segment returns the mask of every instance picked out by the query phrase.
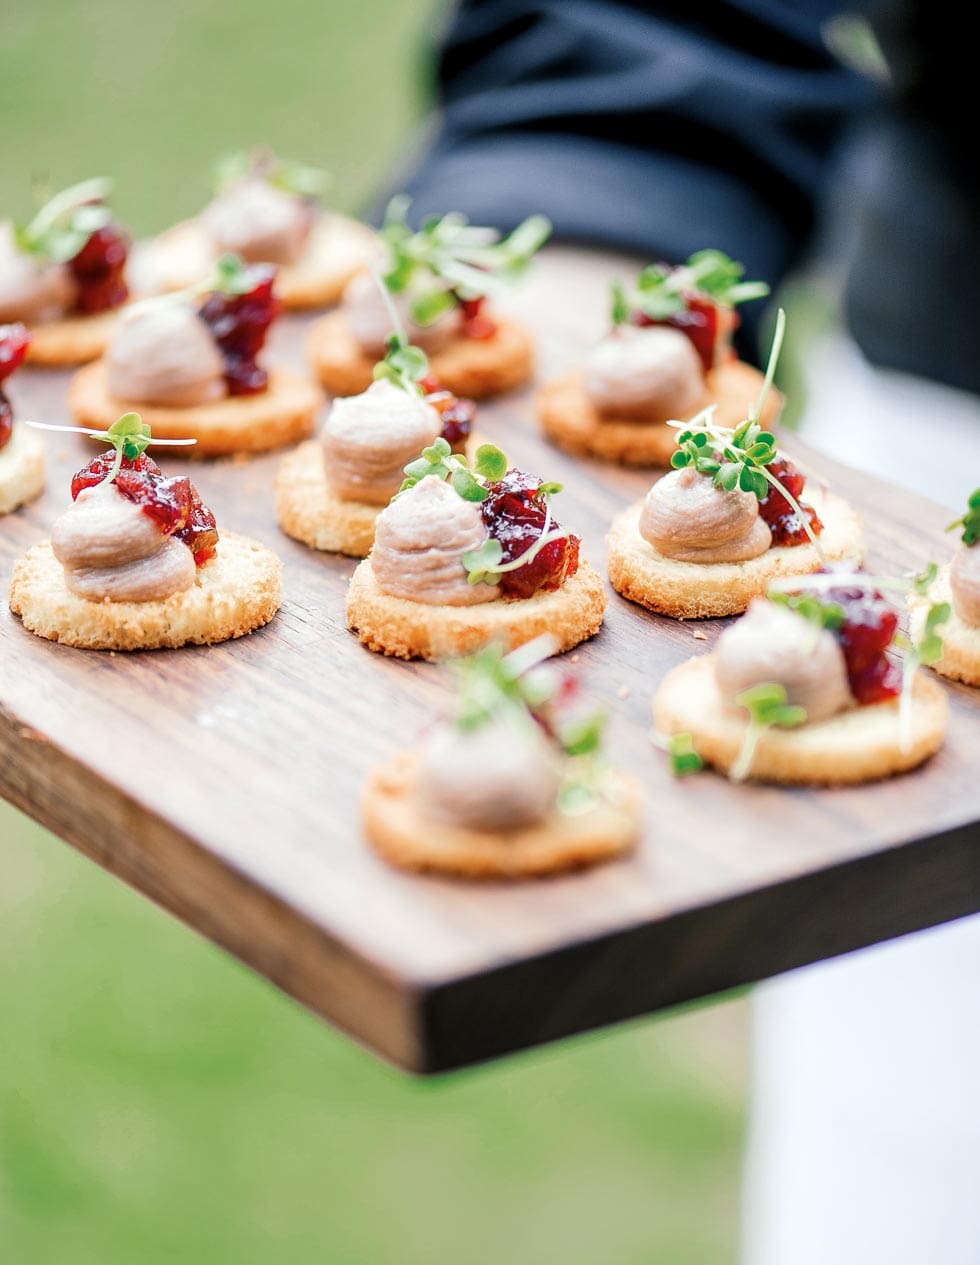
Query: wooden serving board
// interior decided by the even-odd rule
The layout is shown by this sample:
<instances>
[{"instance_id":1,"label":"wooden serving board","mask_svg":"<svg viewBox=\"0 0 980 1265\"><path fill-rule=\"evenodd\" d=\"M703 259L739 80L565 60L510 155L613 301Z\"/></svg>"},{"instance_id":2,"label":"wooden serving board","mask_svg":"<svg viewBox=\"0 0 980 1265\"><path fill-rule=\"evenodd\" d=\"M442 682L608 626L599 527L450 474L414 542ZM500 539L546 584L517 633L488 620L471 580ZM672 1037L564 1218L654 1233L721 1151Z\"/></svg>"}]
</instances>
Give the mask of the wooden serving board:
<instances>
[{"instance_id":1,"label":"wooden serving board","mask_svg":"<svg viewBox=\"0 0 980 1265\"><path fill-rule=\"evenodd\" d=\"M902 778L862 788L822 791L737 787L710 773L676 782L649 741L651 695L668 668L711 647L723 623L683 624L655 617L611 594L605 628L574 656L590 690L609 705L611 757L640 776L647 791L646 830L636 855L621 863L554 880L487 886L413 877L391 870L365 847L358 823L358 796L366 769L413 742L447 698L445 674L437 667L389 661L362 648L344 626L345 588L354 563L307 550L277 531L271 487L280 456L196 465L192 475L223 526L271 544L285 560L283 609L271 626L243 640L215 647L126 655L76 651L32 637L5 608L0 618L0 791L16 805L309 1006L397 1064L417 1072L447 1069L709 994L980 909L980 782L974 765L980 739L980 697L953 685L947 746L926 767ZM604 532L612 515L647 489L650 476L566 459L539 439L526 393L482 410L478 426L521 466L567 485L555 508L562 522L583 535L585 556L604 567ZM610 258L554 249L520 302L541 340L543 375L567 368L603 325ZM807 453L805 460L864 511L872 567L897 573L949 555L949 511ZM68 479L90 451L80 439L51 436L47 492L35 505L0 521L0 568L5 584L16 556L41 537L68 502ZM21 371L12 389L19 416L64 422L67 374ZM277 351L298 362L306 322L290 318L277 333Z\"/></svg>"}]
</instances>

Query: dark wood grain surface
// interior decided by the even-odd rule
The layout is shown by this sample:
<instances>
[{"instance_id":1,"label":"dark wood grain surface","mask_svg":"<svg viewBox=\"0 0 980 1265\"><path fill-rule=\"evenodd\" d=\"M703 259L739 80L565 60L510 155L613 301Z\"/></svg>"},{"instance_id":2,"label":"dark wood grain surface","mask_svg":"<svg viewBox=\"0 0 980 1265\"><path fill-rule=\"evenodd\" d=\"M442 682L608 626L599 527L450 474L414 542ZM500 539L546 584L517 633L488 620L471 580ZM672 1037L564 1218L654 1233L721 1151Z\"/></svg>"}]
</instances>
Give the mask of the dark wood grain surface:
<instances>
[{"instance_id":1,"label":"dark wood grain surface","mask_svg":"<svg viewBox=\"0 0 980 1265\"><path fill-rule=\"evenodd\" d=\"M950 686L951 720L946 747L924 769L871 787L823 791L736 787L710 773L676 782L648 741L651 693L668 668L711 647L723 623L683 624L657 618L612 595L603 632L574 654L588 685L612 709L611 753L642 779L648 796L643 844L630 860L557 880L491 887L407 876L388 868L363 845L356 814L360 786L367 767L410 743L445 701L446 682L438 667L390 662L361 648L344 626L344 595L353 562L309 551L280 535L272 511L275 456L196 465L192 475L223 526L268 542L285 560L283 610L268 629L225 646L130 655L75 651L32 637L6 609L0 617L0 791L15 804L309 1006L388 1058L416 1072L449 1068L711 993L980 909L980 699L965 687ZM586 556L604 567L604 532L613 513L646 490L648 476L565 459L538 438L526 392L481 410L480 429L520 465L567 485L555 508L563 523L582 534ZM517 303L541 338L541 375L566 369L603 327L609 258L553 249ZM874 568L903 571L949 553L948 510L806 453L805 461L862 509ZM68 501L68 477L85 460L84 440L51 436L47 492L37 503L0 522L0 566L5 584L15 557L47 532ZM66 374L23 371L12 389L19 415L64 422ZM277 333L276 351L298 362L305 323L289 318Z\"/></svg>"}]
</instances>

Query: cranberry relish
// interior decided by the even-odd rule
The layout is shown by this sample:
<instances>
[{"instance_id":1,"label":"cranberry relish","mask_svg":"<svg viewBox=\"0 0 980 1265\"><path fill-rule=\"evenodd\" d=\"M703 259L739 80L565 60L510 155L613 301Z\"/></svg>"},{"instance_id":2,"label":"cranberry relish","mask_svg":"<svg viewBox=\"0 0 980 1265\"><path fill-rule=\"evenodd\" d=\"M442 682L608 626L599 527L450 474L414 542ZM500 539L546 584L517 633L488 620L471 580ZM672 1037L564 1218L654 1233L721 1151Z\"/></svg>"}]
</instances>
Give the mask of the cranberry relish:
<instances>
[{"instance_id":1,"label":"cranberry relish","mask_svg":"<svg viewBox=\"0 0 980 1265\"><path fill-rule=\"evenodd\" d=\"M12 406L2 388L5 381L24 361L31 338L30 334L22 323L0 326L0 451L6 446L12 434L13 414Z\"/></svg>"},{"instance_id":2,"label":"cranberry relish","mask_svg":"<svg viewBox=\"0 0 980 1265\"><path fill-rule=\"evenodd\" d=\"M233 396L257 394L265 390L268 383L268 372L257 364L257 357L264 345L269 328L281 311L281 305L274 292L276 269L266 265L257 265L248 269L246 274L250 287L245 293L229 293L216 289L206 298L200 310L200 316L208 326L225 360L225 379L229 394Z\"/></svg>"},{"instance_id":3,"label":"cranberry relish","mask_svg":"<svg viewBox=\"0 0 980 1265\"><path fill-rule=\"evenodd\" d=\"M441 387L435 375L428 373L417 383L424 393L426 402L438 412L442 421L441 437L447 441L454 453L463 453L471 433L476 411L475 401L467 398L459 398Z\"/></svg>"},{"instance_id":4,"label":"cranberry relish","mask_svg":"<svg viewBox=\"0 0 980 1265\"><path fill-rule=\"evenodd\" d=\"M158 526L164 535L177 537L192 550L196 565L202 565L214 556L219 538L214 514L203 503L196 489L187 477L166 478L154 460L144 453L133 459L123 456L121 467L115 481L118 490L142 509ZM82 490L99 484L110 474L115 462L115 453L111 450L102 453L76 474L71 483L72 500L76 499Z\"/></svg>"},{"instance_id":5,"label":"cranberry relish","mask_svg":"<svg viewBox=\"0 0 980 1265\"><path fill-rule=\"evenodd\" d=\"M130 242L127 234L114 222L93 231L83 248L67 263L77 287L75 303L76 310L85 314L96 314L119 307L128 297L129 292L124 277L124 273Z\"/></svg>"},{"instance_id":6,"label":"cranberry relish","mask_svg":"<svg viewBox=\"0 0 980 1265\"><path fill-rule=\"evenodd\" d=\"M798 514L787 499L775 488L769 485L766 496L759 501L759 514L770 528L773 546L794 546L808 543L809 537ZM805 478L790 461L781 456L766 467L798 503L814 535L820 535L824 526L813 507L801 500L805 482Z\"/></svg>"},{"instance_id":7,"label":"cranberry relish","mask_svg":"<svg viewBox=\"0 0 980 1265\"><path fill-rule=\"evenodd\" d=\"M800 589L801 593L810 593L824 603L835 603L842 608L844 618L841 627L829 630L837 639L843 654L851 692L859 704L872 704L893 698L901 694L902 670L886 653L892 642L898 623L897 613L879 591L856 587L848 587L845 582L840 588L814 590Z\"/></svg>"},{"instance_id":8,"label":"cranberry relish","mask_svg":"<svg viewBox=\"0 0 980 1265\"><path fill-rule=\"evenodd\" d=\"M662 325L677 329L688 337L698 354L705 374L713 368L720 336L726 336L737 327L740 319L733 310L728 317L730 322L725 331L721 331L720 310L717 304L707 296L689 291L682 295L685 306L684 310L667 316L654 318L641 310L631 312L630 323L639 327Z\"/></svg>"},{"instance_id":9,"label":"cranberry relish","mask_svg":"<svg viewBox=\"0 0 980 1265\"><path fill-rule=\"evenodd\" d=\"M509 563L527 552L544 531L548 515L547 498L539 490L543 483L535 477L515 469L507 471L503 479L487 484L488 495L481 505L482 515L490 537L499 541L503 550L502 562ZM529 563L501 575L499 587L502 596L527 599L539 591L554 591L578 570L580 540L576 535L568 534L544 546ZM548 530L560 529L560 525L551 517Z\"/></svg>"}]
</instances>

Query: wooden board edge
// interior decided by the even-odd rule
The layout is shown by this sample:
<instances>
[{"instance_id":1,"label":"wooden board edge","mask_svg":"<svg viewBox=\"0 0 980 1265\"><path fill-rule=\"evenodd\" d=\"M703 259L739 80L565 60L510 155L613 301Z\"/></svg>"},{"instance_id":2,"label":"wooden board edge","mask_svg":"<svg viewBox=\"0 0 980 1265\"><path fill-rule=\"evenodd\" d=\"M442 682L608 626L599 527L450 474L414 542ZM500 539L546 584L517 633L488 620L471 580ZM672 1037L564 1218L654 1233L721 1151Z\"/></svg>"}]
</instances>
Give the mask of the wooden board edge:
<instances>
[{"instance_id":1,"label":"wooden board edge","mask_svg":"<svg viewBox=\"0 0 980 1265\"><path fill-rule=\"evenodd\" d=\"M321 1018L326 1019L373 1052L406 1071L423 1071L426 1060L419 1038L420 990L334 940L328 933L143 806L138 807L121 792L0 706L0 795L73 847L209 940L226 950Z\"/></svg>"},{"instance_id":2,"label":"wooden board edge","mask_svg":"<svg viewBox=\"0 0 980 1265\"><path fill-rule=\"evenodd\" d=\"M646 922L534 957L434 986L423 996L421 1073L448 1072L704 998L980 911L980 824L974 823L706 906L685 910L657 922ZM907 878L901 878L902 856L908 856ZM609 981L628 980L621 994ZM774 918L775 893L783 910Z\"/></svg>"}]
</instances>

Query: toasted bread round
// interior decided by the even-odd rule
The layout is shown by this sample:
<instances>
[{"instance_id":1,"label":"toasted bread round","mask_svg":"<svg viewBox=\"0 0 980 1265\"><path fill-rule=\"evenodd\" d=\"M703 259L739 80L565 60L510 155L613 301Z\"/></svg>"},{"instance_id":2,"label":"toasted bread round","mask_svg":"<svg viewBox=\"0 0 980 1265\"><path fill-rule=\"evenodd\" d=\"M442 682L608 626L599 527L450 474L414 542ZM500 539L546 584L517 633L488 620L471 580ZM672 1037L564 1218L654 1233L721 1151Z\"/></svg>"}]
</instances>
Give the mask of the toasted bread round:
<instances>
[{"instance_id":1,"label":"toasted bread round","mask_svg":"<svg viewBox=\"0 0 980 1265\"><path fill-rule=\"evenodd\" d=\"M536 395L536 411L544 433L558 448L577 456L586 456L630 466L667 467L676 446L678 428L667 425L667 419L661 422L642 422L605 416L596 409L585 390L583 372L573 371L543 386ZM711 403L717 405L713 420L722 427L735 427L743 420L759 394L764 377L753 367L736 359L719 366L708 374L704 399L690 417ZM768 427L776 424L782 405L782 398L777 391L770 391L761 418Z\"/></svg>"},{"instance_id":2,"label":"toasted bread round","mask_svg":"<svg viewBox=\"0 0 980 1265\"><path fill-rule=\"evenodd\" d=\"M294 265L279 266L275 286L276 294L286 308L293 310L328 306L337 302L352 277L380 254L377 235L372 229L348 217L334 213L323 213L317 219L304 252ZM217 258L218 252L199 220L189 219L180 222L151 240L139 243L133 253L130 266L131 283L139 294L150 294L185 289L198 283Z\"/></svg>"},{"instance_id":3,"label":"toasted bread round","mask_svg":"<svg viewBox=\"0 0 980 1265\"><path fill-rule=\"evenodd\" d=\"M905 743L901 731L898 700L856 707L818 723L791 729L770 729L762 736L755 751L749 776L754 780L797 785L845 785L876 780L914 768L936 752L944 741L948 707L945 691L919 671L914 678L910 722ZM715 680L715 655L711 654L687 661L670 671L661 683L653 702L654 728L662 737L684 732L691 734L695 750L706 763L728 773L740 753L748 723L745 714L725 708Z\"/></svg>"},{"instance_id":4,"label":"toasted bread round","mask_svg":"<svg viewBox=\"0 0 980 1265\"><path fill-rule=\"evenodd\" d=\"M638 532L643 502L638 502L614 519L608 537L608 573L614 588L623 596L658 613L682 619L715 617L744 612L753 597L764 595L772 581L785 576L805 575L819 570L823 563L812 544L772 547L758 557L745 562L710 564L682 562L661 555ZM865 556L860 516L840 497L809 484L803 494L825 525L819 540L828 561L846 561L858 566Z\"/></svg>"},{"instance_id":5,"label":"toasted bread round","mask_svg":"<svg viewBox=\"0 0 980 1265\"><path fill-rule=\"evenodd\" d=\"M635 779L618 772L611 774L605 798L592 809L574 816L555 810L541 824L507 832L478 831L431 820L420 811L417 794L418 756L408 751L368 775L361 802L363 824L368 840L386 860L404 869L439 873L474 879L514 879L545 875L585 866L620 856L634 846L640 830L642 791Z\"/></svg>"},{"instance_id":6,"label":"toasted bread round","mask_svg":"<svg viewBox=\"0 0 980 1265\"><path fill-rule=\"evenodd\" d=\"M54 368L81 365L101 357L105 351L120 309L93 315L75 315L31 326L31 341L27 351L27 363Z\"/></svg>"},{"instance_id":7,"label":"toasted bread round","mask_svg":"<svg viewBox=\"0 0 980 1265\"><path fill-rule=\"evenodd\" d=\"M44 488L44 444L38 435L21 424L15 423L11 436L6 446L0 450L0 515L6 514L36 498Z\"/></svg>"},{"instance_id":8,"label":"toasted bread round","mask_svg":"<svg viewBox=\"0 0 980 1265\"><path fill-rule=\"evenodd\" d=\"M336 496L328 485L324 472L322 447L317 440L309 440L284 456L275 484L277 522L286 534L315 549L360 558L366 557L373 545L376 520L384 506L344 500Z\"/></svg>"},{"instance_id":9,"label":"toasted bread round","mask_svg":"<svg viewBox=\"0 0 980 1265\"><path fill-rule=\"evenodd\" d=\"M281 561L272 551L254 540L222 531L215 557L199 568L193 586L160 602L97 602L84 599L68 591L62 566L56 559L48 542L33 546L15 565L9 593L10 609L22 618L25 627L38 636L77 648L122 651L174 648L187 644L212 644L243 636L271 621L281 603Z\"/></svg>"},{"instance_id":10,"label":"toasted bread round","mask_svg":"<svg viewBox=\"0 0 980 1265\"><path fill-rule=\"evenodd\" d=\"M508 319L495 316L496 332L489 338L456 337L443 349L430 356L430 368L442 387L458 396L480 399L497 395L523 385L532 376L534 360L532 337L524 327ZM375 360L365 354L350 332L345 312L338 310L318 319L310 329L307 344L308 357L320 382L333 396L348 396L364 392L372 382Z\"/></svg>"},{"instance_id":11,"label":"toasted bread round","mask_svg":"<svg viewBox=\"0 0 980 1265\"><path fill-rule=\"evenodd\" d=\"M980 686L980 628L969 625L951 608L949 619L937 629L943 640L943 651L941 659L930 666L938 673L950 679L974 686ZM941 568L926 595L910 594L907 599L910 623L910 634L914 643L923 637L927 613L933 603L952 602L949 565Z\"/></svg>"},{"instance_id":12,"label":"toasted bread round","mask_svg":"<svg viewBox=\"0 0 980 1265\"><path fill-rule=\"evenodd\" d=\"M108 391L104 361L80 368L69 385L68 404L78 425L105 430L125 412L135 409L150 426L155 438L194 438L197 444L181 451L186 458L223 456L239 452L259 452L291 444L308 437L313 431L316 414L323 401L320 390L311 380L289 369L278 367L270 370L267 390L255 395L226 397L210 403L181 408L144 405L112 396Z\"/></svg>"},{"instance_id":13,"label":"toasted bread round","mask_svg":"<svg viewBox=\"0 0 980 1265\"><path fill-rule=\"evenodd\" d=\"M528 599L502 599L469 607L437 606L391 596L378 588L369 557L356 568L351 580L347 601L347 625L369 649L391 656L408 659L440 660L473 652L493 640L499 640L509 651L547 632L557 641L555 653L566 651L595 634L601 626L606 600L601 578L587 562L581 562L577 573L554 592L541 592Z\"/></svg>"}]
</instances>

